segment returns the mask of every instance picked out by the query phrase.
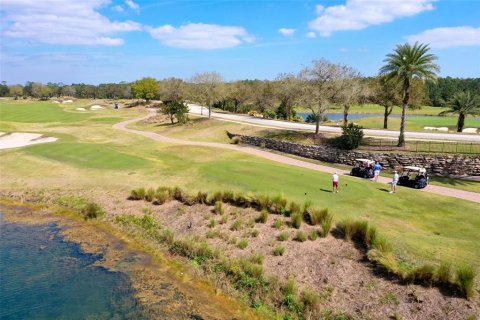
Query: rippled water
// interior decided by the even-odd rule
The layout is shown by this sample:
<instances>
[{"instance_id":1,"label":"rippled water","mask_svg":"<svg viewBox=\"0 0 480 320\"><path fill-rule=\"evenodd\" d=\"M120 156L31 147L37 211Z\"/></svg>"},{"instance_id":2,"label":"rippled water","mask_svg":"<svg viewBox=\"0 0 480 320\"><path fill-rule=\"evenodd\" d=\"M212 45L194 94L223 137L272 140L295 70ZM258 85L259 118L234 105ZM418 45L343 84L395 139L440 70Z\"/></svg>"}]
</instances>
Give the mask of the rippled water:
<instances>
[{"instance_id":1,"label":"rippled water","mask_svg":"<svg viewBox=\"0 0 480 320\"><path fill-rule=\"evenodd\" d=\"M103 268L91 265L101 257L82 253L77 244L64 241L59 234L59 229L54 225L25 225L5 222L0 215L0 320L21 319L139 319L143 318L135 300L128 278L125 274L109 271Z\"/></svg>"}]
</instances>

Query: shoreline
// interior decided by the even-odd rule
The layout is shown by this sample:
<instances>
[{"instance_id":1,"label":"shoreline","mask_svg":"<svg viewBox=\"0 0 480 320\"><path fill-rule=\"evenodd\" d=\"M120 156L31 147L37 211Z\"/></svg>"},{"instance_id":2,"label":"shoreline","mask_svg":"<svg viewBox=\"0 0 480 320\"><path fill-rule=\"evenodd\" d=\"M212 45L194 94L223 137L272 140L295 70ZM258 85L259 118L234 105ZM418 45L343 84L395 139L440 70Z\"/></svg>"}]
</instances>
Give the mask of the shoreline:
<instances>
[{"instance_id":1,"label":"shoreline","mask_svg":"<svg viewBox=\"0 0 480 320\"><path fill-rule=\"evenodd\" d=\"M38 224L57 223L61 236L67 241L79 244L82 252L92 254L100 254L103 258L93 264L113 272L121 272L129 276L134 292L134 297L146 312L149 318L155 319L159 317L181 319L262 319L254 314L252 310L238 301L219 292L206 280L201 278L173 257L167 257L164 252L157 250L137 237L131 237L107 222L94 220L85 221L77 214L73 210L51 205L16 201L0 197L0 206L4 219L7 223Z\"/></svg>"}]
</instances>

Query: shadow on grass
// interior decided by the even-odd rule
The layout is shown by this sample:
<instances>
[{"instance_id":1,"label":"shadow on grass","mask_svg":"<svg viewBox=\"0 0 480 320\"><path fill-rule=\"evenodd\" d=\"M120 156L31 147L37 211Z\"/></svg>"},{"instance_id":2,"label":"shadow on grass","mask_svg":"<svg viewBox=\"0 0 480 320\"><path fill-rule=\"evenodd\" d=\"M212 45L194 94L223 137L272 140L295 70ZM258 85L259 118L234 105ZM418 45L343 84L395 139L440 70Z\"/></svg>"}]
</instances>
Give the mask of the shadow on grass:
<instances>
[{"instance_id":1,"label":"shadow on grass","mask_svg":"<svg viewBox=\"0 0 480 320\"><path fill-rule=\"evenodd\" d=\"M390 190L383 188L378 188L376 189L384 192L388 192L386 193L390 192Z\"/></svg>"},{"instance_id":2,"label":"shadow on grass","mask_svg":"<svg viewBox=\"0 0 480 320\"><path fill-rule=\"evenodd\" d=\"M320 192L321 191L329 193L332 193L333 191L328 189L324 189L320 188Z\"/></svg>"}]
</instances>

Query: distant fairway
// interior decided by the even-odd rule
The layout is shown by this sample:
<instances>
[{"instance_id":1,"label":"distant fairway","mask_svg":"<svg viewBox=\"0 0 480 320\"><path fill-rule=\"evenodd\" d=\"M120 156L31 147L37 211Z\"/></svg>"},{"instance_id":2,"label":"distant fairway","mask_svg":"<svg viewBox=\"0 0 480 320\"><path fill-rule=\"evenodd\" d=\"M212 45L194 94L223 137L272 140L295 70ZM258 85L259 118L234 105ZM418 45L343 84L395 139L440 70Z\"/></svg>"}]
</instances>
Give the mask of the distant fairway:
<instances>
[{"instance_id":1,"label":"distant fairway","mask_svg":"<svg viewBox=\"0 0 480 320\"><path fill-rule=\"evenodd\" d=\"M124 170L141 168L146 166L150 163L142 158L122 153L113 149L106 145L86 143L60 143L58 142L47 145L35 145L24 149L28 154L40 156L53 160L84 168L106 169L113 170Z\"/></svg>"},{"instance_id":2,"label":"distant fairway","mask_svg":"<svg viewBox=\"0 0 480 320\"><path fill-rule=\"evenodd\" d=\"M76 112L67 112L60 106L51 102L22 102L8 101L0 103L0 117L1 121L31 123L40 123L55 122L70 123L87 119L92 116L92 114Z\"/></svg>"}]
</instances>

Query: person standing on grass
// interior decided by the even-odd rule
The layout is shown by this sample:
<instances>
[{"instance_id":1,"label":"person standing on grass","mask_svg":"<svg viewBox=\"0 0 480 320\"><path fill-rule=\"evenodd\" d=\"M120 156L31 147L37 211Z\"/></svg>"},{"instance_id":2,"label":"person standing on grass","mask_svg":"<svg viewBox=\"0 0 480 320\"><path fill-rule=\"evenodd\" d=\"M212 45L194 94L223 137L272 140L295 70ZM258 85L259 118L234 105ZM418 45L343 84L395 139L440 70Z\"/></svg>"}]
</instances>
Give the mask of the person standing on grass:
<instances>
[{"instance_id":1,"label":"person standing on grass","mask_svg":"<svg viewBox=\"0 0 480 320\"><path fill-rule=\"evenodd\" d=\"M382 168L382 167L377 161L374 166L374 176L373 181L377 182L378 178L379 175Z\"/></svg>"},{"instance_id":2,"label":"person standing on grass","mask_svg":"<svg viewBox=\"0 0 480 320\"><path fill-rule=\"evenodd\" d=\"M398 184L399 176L397 172L398 171L394 171L394 173L391 185L391 189L390 193L395 193L396 191L396 185Z\"/></svg>"},{"instance_id":3,"label":"person standing on grass","mask_svg":"<svg viewBox=\"0 0 480 320\"><path fill-rule=\"evenodd\" d=\"M336 172L332 175L333 192L335 193L339 193L338 192L339 177Z\"/></svg>"}]
</instances>

